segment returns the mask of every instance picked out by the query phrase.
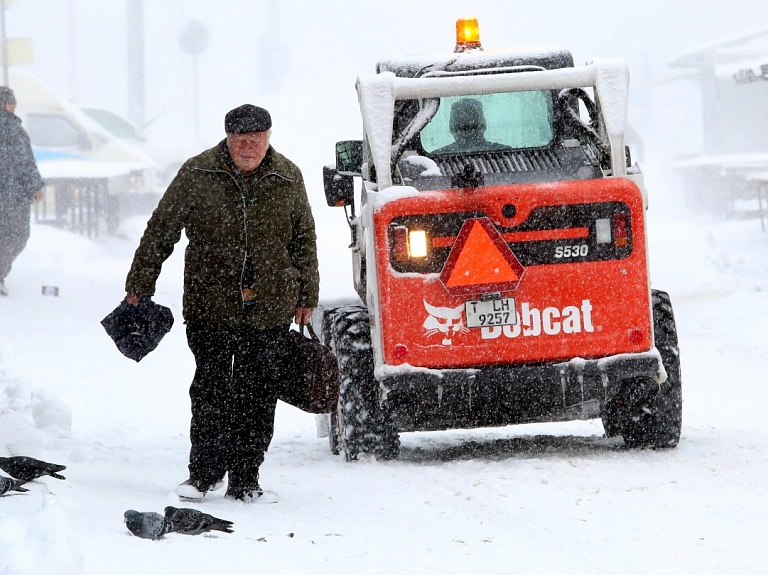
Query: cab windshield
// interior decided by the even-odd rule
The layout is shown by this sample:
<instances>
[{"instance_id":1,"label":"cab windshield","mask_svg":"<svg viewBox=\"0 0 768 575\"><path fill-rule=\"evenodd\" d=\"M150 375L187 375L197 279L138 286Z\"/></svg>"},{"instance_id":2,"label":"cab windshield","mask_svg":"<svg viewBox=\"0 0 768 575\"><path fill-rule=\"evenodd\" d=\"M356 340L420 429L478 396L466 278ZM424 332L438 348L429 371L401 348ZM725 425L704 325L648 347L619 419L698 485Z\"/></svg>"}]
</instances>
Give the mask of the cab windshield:
<instances>
[{"instance_id":1,"label":"cab windshield","mask_svg":"<svg viewBox=\"0 0 768 575\"><path fill-rule=\"evenodd\" d=\"M420 132L420 144L425 153L433 155L471 153L545 147L553 140L553 110L551 93L547 91L518 92L462 96L441 97L435 113L435 100L418 100L419 116L433 114Z\"/></svg>"}]
</instances>

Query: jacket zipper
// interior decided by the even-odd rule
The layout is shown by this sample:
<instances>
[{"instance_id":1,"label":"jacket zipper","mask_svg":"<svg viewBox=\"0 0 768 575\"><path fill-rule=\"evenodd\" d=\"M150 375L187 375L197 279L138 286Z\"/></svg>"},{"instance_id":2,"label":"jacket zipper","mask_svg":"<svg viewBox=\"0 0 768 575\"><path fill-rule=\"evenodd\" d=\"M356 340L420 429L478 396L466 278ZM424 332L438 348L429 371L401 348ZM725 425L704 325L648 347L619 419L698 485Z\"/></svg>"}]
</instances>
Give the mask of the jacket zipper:
<instances>
[{"instance_id":1,"label":"jacket zipper","mask_svg":"<svg viewBox=\"0 0 768 575\"><path fill-rule=\"evenodd\" d=\"M241 302L245 304L244 295L242 291L243 287L245 268L248 255L249 239L247 219L246 202L245 194L243 190L234 175L227 171L218 169L210 170L203 168L194 168L198 170L215 173L222 173L228 175L233 181L240 192L241 198L241 207L243 215L243 222L245 238L245 254L243 258L241 269L240 282ZM258 183L269 176L275 176L290 182L291 179L276 173L268 173L256 180L252 187L255 188Z\"/></svg>"}]
</instances>

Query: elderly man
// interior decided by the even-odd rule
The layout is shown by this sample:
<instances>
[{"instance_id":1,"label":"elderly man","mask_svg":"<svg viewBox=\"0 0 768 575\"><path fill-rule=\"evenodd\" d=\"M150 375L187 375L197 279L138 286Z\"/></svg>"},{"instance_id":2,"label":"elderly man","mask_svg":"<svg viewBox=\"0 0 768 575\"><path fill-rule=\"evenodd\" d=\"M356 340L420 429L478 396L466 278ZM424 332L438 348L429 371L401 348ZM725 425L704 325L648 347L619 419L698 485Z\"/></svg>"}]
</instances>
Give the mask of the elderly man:
<instances>
[{"instance_id":1,"label":"elderly man","mask_svg":"<svg viewBox=\"0 0 768 575\"><path fill-rule=\"evenodd\" d=\"M181 500L200 500L211 490L220 486L226 472L228 476L226 497L251 503L264 495L259 485L259 469L273 434L277 384L291 374L294 345L288 334L291 321L307 324L318 301L319 281L315 226L300 170L270 146L271 116L266 110L247 103L225 114L226 140L186 162L170 185L148 223L126 281L126 301L136 306L141 298L152 296L163 261L169 256L184 229L189 242L185 257L183 313L186 325L188 343L197 365L190 391L192 414L190 433L189 479L176 488Z\"/></svg>"},{"instance_id":2,"label":"elderly man","mask_svg":"<svg viewBox=\"0 0 768 575\"><path fill-rule=\"evenodd\" d=\"M6 86L0 86L0 296L8 296L8 291L4 281L9 272L16 257L23 251L30 235L30 205L32 201L39 202L42 198L43 181L39 173L33 154L28 135L21 125L21 120L15 115L16 101L14 92Z\"/></svg>"}]
</instances>

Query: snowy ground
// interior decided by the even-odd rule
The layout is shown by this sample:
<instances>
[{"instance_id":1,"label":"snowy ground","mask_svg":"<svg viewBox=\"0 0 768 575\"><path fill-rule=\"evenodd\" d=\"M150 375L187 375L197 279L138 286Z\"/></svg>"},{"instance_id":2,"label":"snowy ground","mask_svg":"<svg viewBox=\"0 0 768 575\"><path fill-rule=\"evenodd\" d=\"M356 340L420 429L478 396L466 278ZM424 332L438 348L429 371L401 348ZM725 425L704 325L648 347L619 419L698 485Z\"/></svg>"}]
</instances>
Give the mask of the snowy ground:
<instances>
[{"instance_id":1,"label":"snowy ground","mask_svg":"<svg viewBox=\"0 0 768 575\"><path fill-rule=\"evenodd\" d=\"M669 451L629 451L603 438L600 421L404 435L402 456L398 461L348 463L330 454L326 440L316 438L314 418L283 404L279 405L275 438L262 469L263 486L280 494L278 504L246 506L224 501L221 491L207 499L201 509L235 522L235 534L198 537L171 535L157 543L132 537L121 522L124 510L158 511L177 502L172 490L186 477L189 407L187 391L194 367L180 319L181 257L179 248L166 265L155 300L172 308L178 323L155 352L138 365L120 356L98 323L120 301L124 276L144 222L140 217L123 225L124 238L104 237L92 240L38 225L7 281L11 296L0 300L0 455L28 455L68 465L65 482L46 478L30 484L30 493L0 497L0 574L271 573L768 573L768 554L764 542L768 526L768 385L768 236L757 221L712 221L685 215L663 172L649 170L651 259L654 287L670 292L679 328L684 392L684 425L680 447ZM324 298L351 294L344 238L324 231L343 227L341 213L319 207ZM58 285L60 297L41 296L41 285Z\"/></svg>"}]
</instances>

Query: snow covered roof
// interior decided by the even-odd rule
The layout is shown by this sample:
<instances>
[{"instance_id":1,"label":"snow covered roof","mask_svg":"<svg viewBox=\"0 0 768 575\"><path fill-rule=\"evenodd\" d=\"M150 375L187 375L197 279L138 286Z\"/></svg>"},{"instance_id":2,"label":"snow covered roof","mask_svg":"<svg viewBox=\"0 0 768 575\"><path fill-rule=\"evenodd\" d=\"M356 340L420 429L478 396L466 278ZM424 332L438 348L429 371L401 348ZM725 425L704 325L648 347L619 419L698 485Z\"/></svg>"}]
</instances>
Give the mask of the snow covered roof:
<instances>
[{"instance_id":1,"label":"snow covered roof","mask_svg":"<svg viewBox=\"0 0 768 575\"><path fill-rule=\"evenodd\" d=\"M678 55L669 62L670 67L691 68L697 68L712 62L718 54L718 61L734 61L752 58L768 54L768 27L760 27L735 35L729 36Z\"/></svg>"},{"instance_id":2,"label":"snow covered roof","mask_svg":"<svg viewBox=\"0 0 768 575\"><path fill-rule=\"evenodd\" d=\"M768 166L768 153L760 152L753 153L719 154L706 154L700 155L690 158L681 159L673 162L672 165L677 168L687 168L691 167L695 168L708 166L710 167L733 168L756 168Z\"/></svg>"},{"instance_id":3,"label":"snow covered roof","mask_svg":"<svg viewBox=\"0 0 768 575\"><path fill-rule=\"evenodd\" d=\"M379 61L376 68L377 72L390 71L401 77L413 77L427 69L447 69L454 72L493 68L524 66L536 66L546 69L573 67L573 59L571 53L567 49L556 46L518 46L496 49L470 50L465 52L432 54L412 56L400 59L391 59Z\"/></svg>"}]
</instances>

